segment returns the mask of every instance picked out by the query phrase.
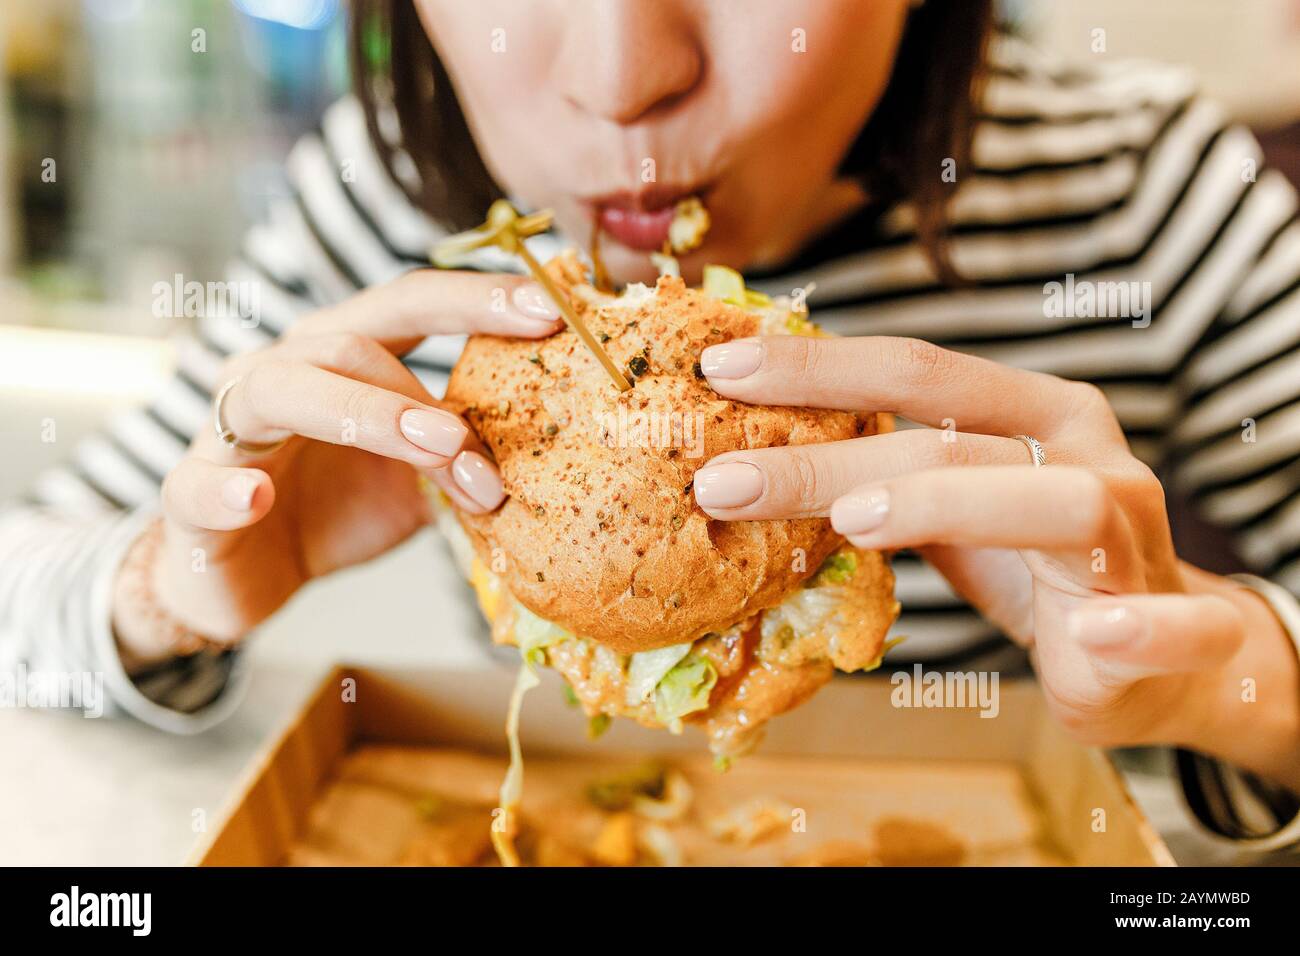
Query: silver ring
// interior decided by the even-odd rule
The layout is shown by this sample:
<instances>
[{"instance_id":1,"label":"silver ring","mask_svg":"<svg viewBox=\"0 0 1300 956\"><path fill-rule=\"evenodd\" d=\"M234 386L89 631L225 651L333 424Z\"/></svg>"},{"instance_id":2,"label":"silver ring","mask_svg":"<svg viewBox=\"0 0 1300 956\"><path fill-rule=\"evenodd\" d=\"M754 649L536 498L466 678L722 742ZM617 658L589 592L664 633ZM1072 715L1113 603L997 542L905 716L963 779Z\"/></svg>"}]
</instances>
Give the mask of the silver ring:
<instances>
[{"instance_id":1,"label":"silver ring","mask_svg":"<svg viewBox=\"0 0 1300 956\"><path fill-rule=\"evenodd\" d=\"M240 440L225 422L224 411L225 400L230 392L242 378L236 377L225 384L218 392L214 402L214 425L216 433L221 442L231 449L237 450L247 455L265 455L277 450L287 443L288 437L273 442L261 443L251 443Z\"/></svg>"},{"instance_id":2,"label":"silver ring","mask_svg":"<svg viewBox=\"0 0 1300 956\"><path fill-rule=\"evenodd\" d=\"M1026 435L1015 435L1014 439L1024 444L1029 450L1032 456L1032 463L1035 468L1043 467L1046 463L1046 458L1045 451L1042 444L1033 437Z\"/></svg>"}]
</instances>

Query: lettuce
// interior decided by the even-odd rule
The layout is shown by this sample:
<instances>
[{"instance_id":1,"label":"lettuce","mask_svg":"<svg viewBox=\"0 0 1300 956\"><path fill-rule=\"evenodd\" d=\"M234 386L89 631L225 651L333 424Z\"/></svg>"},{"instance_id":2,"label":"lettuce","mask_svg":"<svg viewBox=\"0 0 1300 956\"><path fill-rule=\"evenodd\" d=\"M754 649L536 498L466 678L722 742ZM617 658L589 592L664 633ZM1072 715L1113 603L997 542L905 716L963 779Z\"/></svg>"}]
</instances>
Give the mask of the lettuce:
<instances>
[{"instance_id":1,"label":"lettuce","mask_svg":"<svg viewBox=\"0 0 1300 956\"><path fill-rule=\"evenodd\" d=\"M739 272L724 266L708 264L704 268L703 273L702 290L709 296L720 299L734 305L744 306L745 290L743 278Z\"/></svg>"},{"instance_id":2,"label":"lettuce","mask_svg":"<svg viewBox=\"0 0 1300 956\"><path fill-rule=\"evenodd\" d=\"M761 634L765 641L778 636L781 630L786 627L791 628L795 637L804 637L814 633L830 622L842 608L851 595L849 589L841 585L817 584L796 590L780 604L764 613L761 622ZM784 641L781 646L788 646L789 641Z\"/></svg>"},{"instance_id":3,"label":"lettuce","mask_svg":"<svg viewBox=\"0 0 1300 956\"><path fill-rule=\"evenodd\" d=\"M612 776L592 781L586 788L587 799L600 809L613 813L631 809L638 798L658 801L664 798L667 786L667 769L657 762L649 762L620 771Z\"/></svg>"},{"instance_id":4,"label":"lettuce","mask_svg":"<svg viewBox=\"0 0 1300 956\"><path fill-rule=\"evenodd\" d=\"M595 740L602 736L609 728L611 721L610 715L605 713L599 713L589 718L587 728L587 735L589 740Z\"/></svg>"},{"instance_id":5,"label":"lettuce","mask_svg":"<svg viewBox=\"0 0 1300 956\"><path fill-rule=\"evenodd\" d=\"M849 550L843 550L829 556L822 565L813 579L810 586L816 586L822 584L845 584L852 580L858 566L858 560L856 554Z\"/></svg>"},{"instance_id":6,"label":"lettuce","mask_svg":"<svg viewBox=\"0 0 1300 956\"><path fill-rule=\"evenodd\" d=\"M704 267L703 273L702 290L708 295L742 308L766 308L772 304L772 300L765 294L746 288L741 273L724 266L709 264Z\"/></svg>"},{"instance_id":7,"label":"lettuce","mask_svg":"<svg viewBox=\"0 0 1300 956\"><path fill-rule=\"evenodd\" d=\"M877 669L882 665L884 658L889 651L903 642L908 638L905 634L897 637L888 639L884 641L878 655L871 661L864 665L861 671L865 673Z\"/></svg>"},{"instance_id":8,"label":"lettuce","mask_svg":"<svg viewBox=\"0 0 1300 956\"><path fill-rule=\"evenodd\" d=\"M523 658L510 699L507 715L506 730L510 759L506 775L500 787L499 796L500 816L495 815L491 827L491 840L503 867L518 867L520 862L514 843L517 810L523 793L524 762L519 734L519 729L523 700L526 693L541 683L535 671L535 662L526 651L522 653Z\"/></svg>"},{"instance_id":9,"label":"lettuce","mask_svg":"<svg viewBox=\"0 0 1300 956\"><path fill-rule=\"evenodd\" d=\"M818 326L808 319L804 313L797 313L792 311L785 318L784 328L787 334L811 337L821 337L822 334Z\"/></svg>"},{"instance_id":10,"label":"lettuce","mask_svg":"<svg viewBox=\"0 0 1300 956\"><path fill-rule=\"evenodd\" d=\"M636 707L651 698L662 679L691 651L691 642L683 643L633 654L630 659L625 699L627 706Z\"/></svg>"},{"instance_id":11,"label":"lettuce","mask_svg":"<svg viewBox=\"0 0 1300 956\"><path fill-rule=\"evenodd\" d=\"M515 642L525 659L533 663L545 663L545 648L575 637L572 633L535 615L520 603L515 602L515 619L514 632Z\"/></svg>"},{"instance_id":12,"label":"lettuce","mask_svg":"<svg viewBox=\"0 0 1300 956\"><path fill-rule=\"evenodd\" d=\"M710 694L717 681L718 675L715 667L706 659L689 653L667 673L655 688L654 701L656 718L674 732L680 732L681 718L688 714L707 708Z\"/></svg>"},{"instance_id":13,"label":"lettuce","mask_svg":"<svg viewBox=\"0 0 1300 956\"><path fill-rule=\"evenodd\" d=\"M510 760L506 775L500 787L499 798L500 817L493 821L491 836L493 845L503 866L519 866L519 859L514 843L516 824L515 818L523 790L524 763L519 734L519 726L524 695L541 682L535 668L546 663L545 648L573 637L570 632L535 615L520 603L515 602L514 637L522 658L507 712L506 731Z\"/></svg>"}]
</instances>

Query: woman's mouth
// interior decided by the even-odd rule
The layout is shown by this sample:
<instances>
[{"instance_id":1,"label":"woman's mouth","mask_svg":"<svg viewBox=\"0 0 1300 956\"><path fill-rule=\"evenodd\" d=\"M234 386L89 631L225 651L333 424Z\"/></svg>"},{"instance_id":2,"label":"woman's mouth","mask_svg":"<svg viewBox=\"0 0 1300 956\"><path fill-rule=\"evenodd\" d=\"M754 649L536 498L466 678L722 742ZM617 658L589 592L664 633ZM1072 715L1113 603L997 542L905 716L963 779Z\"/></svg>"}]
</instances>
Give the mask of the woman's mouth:
<instances>
[{"instance_id":1,"label":"woman's mouth","mask_svg":"<svg viewBox=\"0 0 1300 956\"><path fill-rule=\"evenodd\" d=\"M672 240L671 229L683 200L704 198L705 188L674 188L653 187L636 193L624 193L597 198L588 201L599 229L627 248L647 252L660 252Z\"/></svg>"},{"instance_id":2,"label":"woman's mouth","mask_svg":"<svg viewBox=\"0 0 1300 956\"><path fill-rule=\"evenodd\" d=\"M605 205L597 208L597 222L602 230L621 244L635 250L651 252L660 250L668 241L669 231L674 215L674 208L670 206L654 210L646 210Z\"/></svg>"}]
</instances>

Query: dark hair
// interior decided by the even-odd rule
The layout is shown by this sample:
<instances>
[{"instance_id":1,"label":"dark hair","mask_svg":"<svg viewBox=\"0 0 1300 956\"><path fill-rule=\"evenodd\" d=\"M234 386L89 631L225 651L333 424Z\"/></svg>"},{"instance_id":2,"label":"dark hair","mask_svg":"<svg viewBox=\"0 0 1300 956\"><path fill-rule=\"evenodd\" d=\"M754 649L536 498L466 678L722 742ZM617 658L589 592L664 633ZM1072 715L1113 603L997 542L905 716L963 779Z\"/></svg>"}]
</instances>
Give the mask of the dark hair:
<instances>
[{"instance_id":1,"label":"dark hair","mask_svg":"<svg viewBox=\"0 0 1300 956\"><path fill-rule=\"evenodd\" d=\"M911 201L916 207L918 237L944 280L958 281L946 254L947 204L956 183L967 169L985 50L993 20L993 0L925 0L910 13L890 80L875 111L842 163L843 171L862 179L875 199ZM412 0L353 0L350 42L355 90L363 106L370 135L390 172L415 204L454 232L478 225L491 202L503 195L480 156L448 74L424 30ZM941 176L946 160L955 162L956 177Z\"/></svg>"}]
</instances>

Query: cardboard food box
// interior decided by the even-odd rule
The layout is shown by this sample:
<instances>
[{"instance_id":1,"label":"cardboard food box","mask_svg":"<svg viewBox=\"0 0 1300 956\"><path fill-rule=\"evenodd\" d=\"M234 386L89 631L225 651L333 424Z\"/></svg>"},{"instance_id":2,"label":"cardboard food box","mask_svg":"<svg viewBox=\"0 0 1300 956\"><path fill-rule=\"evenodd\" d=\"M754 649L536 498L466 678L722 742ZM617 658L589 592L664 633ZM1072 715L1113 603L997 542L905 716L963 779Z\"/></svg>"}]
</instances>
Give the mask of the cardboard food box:
<instances>
[{"instance_id":1,"label":"cardboard food box","mask_svg":"<svg viewBox=\"0 0 1300 956\"><path fill-rule=\"evenodd\" d=\"M1074 744L1051 720L1033 681L1002 681L995 717L981 717L978 709L895 707L895 687L886 679L838 678L802 707L770 723L764 744L723 774L713 769L701 734L689 728L679 737L616 720L604 736L589 741L585 717L565 702L559 677L546 671L541 685L526 697L521 728L526 770L521 817L555 827L577 856L606 863L611 815L588 805L591 784L645 765L650 756L675 770L692 795L686 818L649 828L671 833L662 861L692 865L873 864L1175 865L1169 851L1128 794L1119 774L1102 753ZM491 861L486 841L497 789L506 766L503 724L515 675L503 669L448 670L414 673L341 666L329 673L289 724L254 763L222 819L190 857L195 865L376 864L452 864ZM572 862L570 853L539 851L538 859Z\"/></svg>"}]
</instances>

